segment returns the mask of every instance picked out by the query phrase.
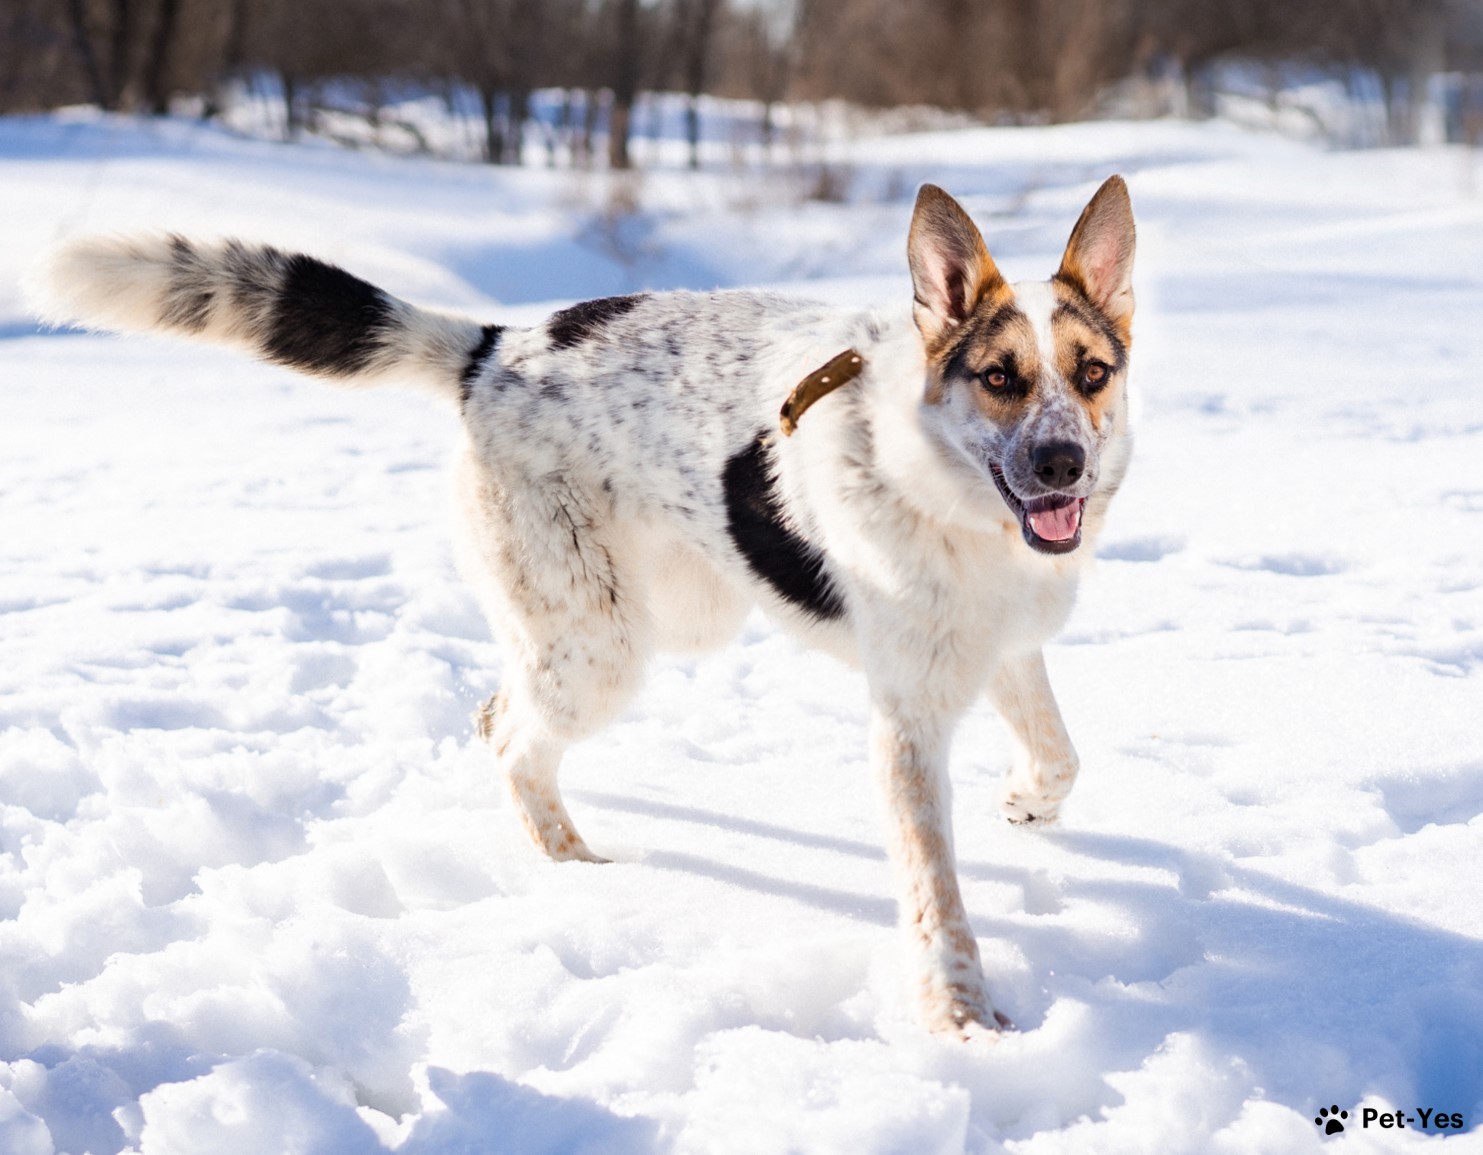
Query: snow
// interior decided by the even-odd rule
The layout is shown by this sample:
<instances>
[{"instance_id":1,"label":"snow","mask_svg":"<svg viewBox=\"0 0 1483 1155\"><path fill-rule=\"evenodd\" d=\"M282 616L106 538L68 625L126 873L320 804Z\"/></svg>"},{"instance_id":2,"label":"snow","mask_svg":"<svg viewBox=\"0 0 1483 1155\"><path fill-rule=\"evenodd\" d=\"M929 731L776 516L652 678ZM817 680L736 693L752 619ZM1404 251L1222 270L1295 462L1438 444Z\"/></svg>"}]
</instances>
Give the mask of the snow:
<instances>
[{"instance_id":1,"label":"snow","mask_svg":"<svg viewBox=\"0 0 1483 1155\"><path fill-rule=\"evenodd\" d=\"M1475 1150L1483 1108L1483 708L1483 417L1475 343L1483 305L1483 212L1471 155L1452 149L1339 153L1222 124L1142 123L858 136L840 146L851 194L844 204L805 203L762 171L658 169L617 190L600 174L490 169L259 142L195 125L66 115L0 122L0 862L0 1150L7 1153L546 1152L1319 1152L1321 1105L1349 1111L1348 1150L1410 1151L1440 1134L1359 1126L1362 1109L1461 1112L1467 1128L1446 1150ZM613 865L549 864L529 850L472 732L472 709L499 683L500 657L450 564L443 514L454 417L410 392L347 393L193 346L36 331L17 282L45 246L67 235L148 227L243 235L313 251L416 301L518 324L569 300L632 288L764 284L839 301L899 301L911 190L928 178L963 196L1010 276L1045 276L1095 183L1114 169L1128 174L1139 221L1138 456L1073 619L1046 659L1086 769L1056 830L1010 829L994 810L1009 743L986 707L964 722L952 755L961 874L992 994L1021 1030L971 1047L923 1034L911 1021L866 750L862 679L752 618L734 646L704 659L664 659L622 722L570 753L563 779L578 825Z\"/></svg>"}]
</instances>

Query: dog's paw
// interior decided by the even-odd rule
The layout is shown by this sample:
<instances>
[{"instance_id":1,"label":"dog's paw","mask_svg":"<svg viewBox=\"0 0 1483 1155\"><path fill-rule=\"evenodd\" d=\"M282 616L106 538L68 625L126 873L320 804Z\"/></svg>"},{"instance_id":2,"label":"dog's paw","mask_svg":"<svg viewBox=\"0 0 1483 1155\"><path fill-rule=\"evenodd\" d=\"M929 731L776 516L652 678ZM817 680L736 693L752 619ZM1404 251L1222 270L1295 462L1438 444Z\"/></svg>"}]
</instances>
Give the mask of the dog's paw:
<instances>
[{"instance_id":1,"label":"dog's paw","mask_svg":"<svg viewBox=\"0 0 1483 1155\"><path fill-rule=\"evenodd\" d=\"M1000 812L1012 823L1018 825L1047 826L1055 823L1059 817L1062 800L1009 790L1000 801Z\"/></svg>"},{"instance_id":2,"label":"dog's paw","mask_svg":"<svg viewBox=\"0 0 1483 1155\"><path fill-rule=\"evenodd\" d=\"M924 991L920 1006L923 1024L931 1033L966 1041L994 1039L1002 1032L1015 1030L1012 1020L992 1006L981 987L975 990L966 984L954 983L945 989L939 988L933 995Z\"/></svg>"},{"instance_id":3,"label":"dog's paw","mask_svg":"<svg viewBox=\"0 0 1483 1155\"><path fill-rule=\"evenodd\" d=\"M546 850L549 858L557 862L583 862L595 864L608 864L612 860L596 855L579 836L563 836Z\"/></svg>"},{"instance_id":4,"label":"dog's paw","mask_svg":"<svg viewBox=\"0 0 1483 1155\"><path fill-rule=\"evenodd\" d=\"M1016 1029L1008 1016L990 1006L955 1002L951 1008L927 1024L929 1030L934 1034L969 1043L986 1043L996 1041L1002 1034Z\"/></svg>"},{"instance_id":5,"label":"dog's paw","mask_svg":"<svg viewBox=\"0 0 1483 1155\"><path fill-rule=\"evenodd\" d=\"M968 1020L958 1029L958 1036L961 1041L969 1044L986 1045L999 1041L1003 1035L1017 1030L1012 1021L1001 1012L995 1010L991 1013L993 1021L990 1026L976 1020Z\"/></svg>"},{"instance_id":6,"label":"dog's paw","mask_svg":"<svg viewBox=\"0 0 1483 1155\"><path fill-rule=\"evenodd\" d=\"M1078 775L1079 765L1073 753L1063 758L1017 763L1004 781L1000 802L1000 810L1010 822L1019 825L1047 826L1057 822L1063 802L1072 790Z\"/></svg>"}]
</instances>

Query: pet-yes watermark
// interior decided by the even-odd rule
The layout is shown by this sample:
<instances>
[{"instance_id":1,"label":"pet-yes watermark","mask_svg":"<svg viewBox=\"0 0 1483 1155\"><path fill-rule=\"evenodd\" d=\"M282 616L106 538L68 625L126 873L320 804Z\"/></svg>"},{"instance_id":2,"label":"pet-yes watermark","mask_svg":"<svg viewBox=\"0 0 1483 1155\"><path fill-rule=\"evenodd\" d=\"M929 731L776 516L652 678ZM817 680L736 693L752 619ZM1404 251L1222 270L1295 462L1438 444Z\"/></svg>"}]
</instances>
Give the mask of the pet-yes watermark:
<instances>
[{"instance_id":1,"label":"pet-yes watermark","mask_svg":"<svg viewBox=\"0 0 1483 1155\"><path fill-rule=\"evenodd\" d=\"M1467 1121L1461 1112L1449 1112L1432 1107L1416 1108L1411 1112L1400 1110L1385 1112L1373 1107L1359 1108L1357 1122L1351 1118L1351 1113L1335 1105L1321 1108L1314 1118L1315 1125L1321 1128L1326 1135L1338 1134L1353 1128L1410 1129L1439 1132L1464 1130Z\"/></svg>"}]
</instances>

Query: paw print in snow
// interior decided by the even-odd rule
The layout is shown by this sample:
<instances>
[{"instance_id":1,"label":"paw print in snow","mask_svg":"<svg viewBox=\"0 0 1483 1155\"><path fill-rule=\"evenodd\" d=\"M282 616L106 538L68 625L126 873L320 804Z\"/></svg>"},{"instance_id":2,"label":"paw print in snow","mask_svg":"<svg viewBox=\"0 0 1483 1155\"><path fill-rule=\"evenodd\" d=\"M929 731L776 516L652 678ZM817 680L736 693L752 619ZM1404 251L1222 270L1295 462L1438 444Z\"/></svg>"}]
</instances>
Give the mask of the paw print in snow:
<instances>
[{"instance_id":1,"label":"paw print in snow","mask_svg":"<svg viewBox=\"0 0 1483 1155\"><path fill-rule=\"evenodd\" d=\"M1329 1135L1345 1131L1344 1124L1339 1120L1348 1118L1347 1110L1341 1110L1336 1104L1329 1108L1321 1108L1319 1114L1314 1120L1315 1124L1324 1127L1324 1134Z\"/></svg>"}]
</instances>

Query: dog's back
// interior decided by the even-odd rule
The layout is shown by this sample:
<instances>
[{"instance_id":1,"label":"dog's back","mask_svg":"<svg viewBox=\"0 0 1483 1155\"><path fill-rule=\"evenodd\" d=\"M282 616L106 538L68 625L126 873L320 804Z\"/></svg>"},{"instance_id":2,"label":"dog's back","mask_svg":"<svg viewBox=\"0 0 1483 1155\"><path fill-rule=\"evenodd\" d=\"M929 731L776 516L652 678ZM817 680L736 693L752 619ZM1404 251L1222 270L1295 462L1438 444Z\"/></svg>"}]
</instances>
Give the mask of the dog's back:
<instances>
[{"instance_id":1,"label":"dog's back","mask_svg":"<svg viewBox=\"0 0 1483 1155\"><path fill-rule=\"evenodd\" d=\"M262 245L161 236L88 238L60 246L35 281L33 295L45 319L113 331L168 334L239 348L265 360L342 384L404 383L422 387L461 407L471 435L496 461L524 463L527 468L598 474L629 498L697 514L730 456L776 426L778 407L803 367L861 338L875 321L774 294L744 292L638 294L589 300L554 313L545 323L527 329L488 324L411 305L332 264Z\"/></svg>"}]
</instances>

